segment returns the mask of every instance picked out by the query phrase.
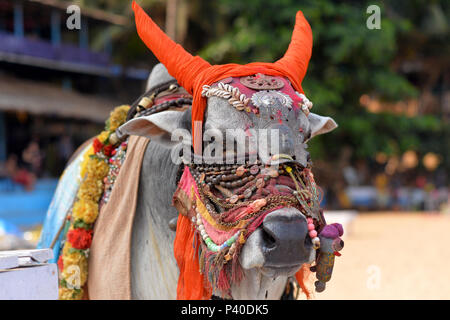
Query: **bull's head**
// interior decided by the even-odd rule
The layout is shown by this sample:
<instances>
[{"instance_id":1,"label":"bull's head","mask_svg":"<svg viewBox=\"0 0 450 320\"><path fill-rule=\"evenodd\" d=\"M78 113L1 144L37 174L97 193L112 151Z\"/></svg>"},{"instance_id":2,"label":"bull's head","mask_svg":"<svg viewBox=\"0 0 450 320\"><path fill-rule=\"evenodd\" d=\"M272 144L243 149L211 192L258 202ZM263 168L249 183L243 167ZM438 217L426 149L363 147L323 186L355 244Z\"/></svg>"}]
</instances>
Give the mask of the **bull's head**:
<instances>
[{"instance_id":1,"label":"bull's head","mask_svg":"<svg viewBox=\"0 0 450 320\"><path fill-rule=\"evenodd\" d=\"M191 56L165 36L138 6L134 4L139 33L146 43L166 66L158 65L155 72L168 79L171 73L194 97L194 106L185 111L165 111L132 120L120 128L121 133L143 135L166 144L172 143L176 156L182 148L183 161L187 165L182 178L193 182L189 202L194 204L183 213L198 227L198 236L203 238L203 248L215 253L213 260L203 257L203 264L223 266L235 257L244 273L238 282L229 281L228 294L235 299L278 299L281 295L288 277L292 276L304 265L314 261L319 244L317 233L324 225L323 216L318 206L317 191L310 169L310 160L306 142L314 136L331 131L337 126L333 119L309 112L312 104L301 92L300 82L306 71L312 44L309 26L301 14L297 16L297 25L293 37L298 41L291 45L285 57L271 67L266 68L258 66L253 74L250 69L235 73L226 71L212 80L208 78L207 71L218 72L206 62ZM183 72L197 72L203 75L192 82L207 81L207 83L189 83ZM224 295L217 288L219 274L208 277L217 295ZM286 70L285 63L298 62L287 67L294 69L300 65L299 73L291 70L284 76L280 70ZM185 139L181 142L173 138L173 132L183 132ZM191 155L191 137L194 137L195 155ZM201 99L206 99L206 105L203 109L197 105ZM168 52L162 52L161 42L166 42ZM307 33L304 40L299 33ZM200 69L192 70L193 65Z\"/></svg>"}]
</instances>

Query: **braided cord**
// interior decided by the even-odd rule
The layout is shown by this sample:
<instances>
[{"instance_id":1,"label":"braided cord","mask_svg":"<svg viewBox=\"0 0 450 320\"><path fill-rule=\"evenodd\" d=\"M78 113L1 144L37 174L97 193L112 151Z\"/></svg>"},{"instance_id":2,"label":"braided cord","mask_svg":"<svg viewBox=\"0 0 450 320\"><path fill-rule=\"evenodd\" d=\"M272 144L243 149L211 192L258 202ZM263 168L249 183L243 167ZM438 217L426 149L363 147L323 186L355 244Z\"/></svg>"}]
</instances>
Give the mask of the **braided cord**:
<instances>
[{"instance_id":1,"label":"braided cord","mask_svg":"<svg viewBox=\"0 0 450 320\"><path fill-rule=\"evenodd\" d=\"M248 105L251 100L245 96L247 95L241 93L238 88L234 87L230 85L219 82L217 87L212 87L208 85L203 85L202 96L207 97L215 96L227 99L230 104L238 110L241 111L245 109Z\"/></svg>"}]
</instances>

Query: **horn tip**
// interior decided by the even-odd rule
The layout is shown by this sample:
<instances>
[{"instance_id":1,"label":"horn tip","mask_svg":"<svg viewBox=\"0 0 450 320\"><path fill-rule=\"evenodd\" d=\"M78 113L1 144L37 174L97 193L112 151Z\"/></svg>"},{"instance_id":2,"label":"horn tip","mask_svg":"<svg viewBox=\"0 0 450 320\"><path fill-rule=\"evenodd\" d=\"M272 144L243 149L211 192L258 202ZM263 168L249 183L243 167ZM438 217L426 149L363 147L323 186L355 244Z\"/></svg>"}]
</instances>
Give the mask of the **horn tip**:
<instances>
[{"instance_id":1,"label":"horn tip","mask_svg":"<svg viewBox=\"0 0 450 320\"><path fill-rule=\"evenodd\" d=\"M136 11L139 7L140 6L136 3L137 2L133 0L132 3L132 7L133 11Z\"/></svg>"},{"instance_id":2,"label":"horn tip","mask_svg":"<svg viewBox=\"0 0 450 320\"><path fill-rule=\"evenodd\" d=\"M296 18L297 22L299 20L306 20L306 18L302 11L300 10L298 10L296 14Z\"/></svg>"}]
</instances>

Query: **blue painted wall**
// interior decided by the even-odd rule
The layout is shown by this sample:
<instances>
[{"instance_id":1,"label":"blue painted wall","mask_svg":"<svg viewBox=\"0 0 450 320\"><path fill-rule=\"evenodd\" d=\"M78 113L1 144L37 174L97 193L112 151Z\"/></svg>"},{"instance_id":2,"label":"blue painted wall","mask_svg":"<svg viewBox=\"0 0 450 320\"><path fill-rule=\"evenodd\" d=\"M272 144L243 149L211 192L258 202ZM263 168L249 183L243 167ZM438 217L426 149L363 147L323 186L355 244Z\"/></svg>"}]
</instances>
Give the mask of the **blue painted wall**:
<instances>
[{"instance_id":1,"label":"blue painted wall","mask_svg":"<svg viewBox=\"0 0 450 320\"><path fill-rule=\"evenodd\" d=\"M21 186L14 184L8 180L0 180L0 219L24 228L33 226L37 224L42 224L45 218L46 212L52 198L57 185L58 179L42 179L38 180L33 191L25 191Z\"/></svg>"}]
</instances>

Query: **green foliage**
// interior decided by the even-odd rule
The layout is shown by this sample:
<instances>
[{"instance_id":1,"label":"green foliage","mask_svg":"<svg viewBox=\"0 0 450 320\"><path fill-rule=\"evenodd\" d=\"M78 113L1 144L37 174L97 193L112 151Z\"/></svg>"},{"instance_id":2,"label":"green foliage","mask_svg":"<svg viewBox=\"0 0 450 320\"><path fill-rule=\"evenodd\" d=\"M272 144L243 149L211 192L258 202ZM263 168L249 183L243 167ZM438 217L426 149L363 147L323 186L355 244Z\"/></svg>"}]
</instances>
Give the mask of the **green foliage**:
<instances>
[{"instance_id":1,"label":"green foliage","mask_svg":"<svg viewBox=\"0 0 450 320\"><path fill-rule=\"evenodd\" d=\"M438 0L431 4L425 1L401 1L401 5L392 2L370 1L350 1L342 2L326 0L299 1L295 0L269 1L251 0L220 0L222 18L228 27L227 31L200 51L200 55L214 63L246 63L256 61L274 62L283 55L290 41L296 10L302 10L312 27L314 40L313 52L308 71L303 83L305 93L314 103L314 112L334 117L340 127L333 133L315 138L309 147L313 157L331 160L337 158L343 146L352 146L356 158L372 157L378 152L384 152L389 155L397 155L411 148L422 153L433 151L443 155L448 148L448 140L439 137L448 137L447 123L438 115L410 117L388 113L373 114L366 111L358 102L362 94L369 94L383 101L396 101L419 97L419 89L410 83L394 66L397 59L402 58L402 43L414 41L420 29L422 19L427 22L428 16L424 14L429 6L433 6L433 16L442 16ZM381 7L381 30L369 30L366 26L366 9L371 3ZM448 28L442 28L442 19L438 31L448 34ZM436 50L430 54L439 54Z\"/></svg>"},{"instance_id":2,"label":"green foliage","mask_svg":"<svg viewBox=\"0 0 450 320\"><path fill-rule=\"evenodd\" d=\"M411 83L399 67L400 61L448 61L449 55L449 22L450 2L444 0L348 1L316 0L215 0L178 0L187 1L189 8L189 23L188 36L184 44L193 54L197 53L212 63L247 63L256 61L271 62L281 58L289 44L297 10L302 10L312 27L314 40L313 52L308 71L303 83L304 92L314 103L313 112L334 117L340 127L332 133L315 138L309 145L313 158L336 159L344 146L352 147L356 158L372 157L378 152L384 152L389 155L398 155L411 148L422 153L433 151L443 156L448 162L449 139L450 133L448 123L441 111L432 115L408 117L391 113L369 113L360 104L360 97L365 93L382 101L397 101L420 97L421 88ZM121 32L112 32L116 45L114 51L116 61L125 64L132 63L144 66L153 63L148 51L136 35L129 1L115 0L83 0L83 4L130 16L130 24ZM381 30L369 30L366 26L367 15L366 10L369 5L378 5L381 9ZM139 2L153 18L164 17L165 0L140 0Z\"/></svg>"},{"instance_id":3,"label":"green foliage","mask_svg":"<svg viewBox=\"0 0 450 320\"><path fill-rule=\"evenodd\" d=\"M74 226L72 227L77 228L82 228L88 230L92 229L93 226L84 222L83 220L79 219L74 222Z\"/></svg>"}]
</instances>

